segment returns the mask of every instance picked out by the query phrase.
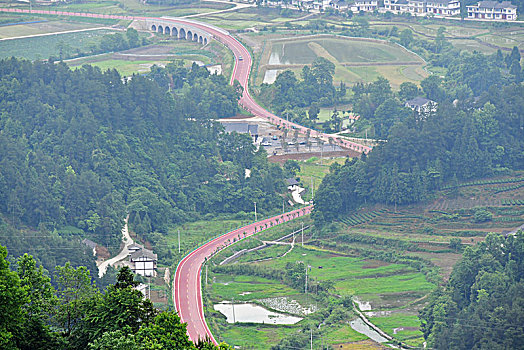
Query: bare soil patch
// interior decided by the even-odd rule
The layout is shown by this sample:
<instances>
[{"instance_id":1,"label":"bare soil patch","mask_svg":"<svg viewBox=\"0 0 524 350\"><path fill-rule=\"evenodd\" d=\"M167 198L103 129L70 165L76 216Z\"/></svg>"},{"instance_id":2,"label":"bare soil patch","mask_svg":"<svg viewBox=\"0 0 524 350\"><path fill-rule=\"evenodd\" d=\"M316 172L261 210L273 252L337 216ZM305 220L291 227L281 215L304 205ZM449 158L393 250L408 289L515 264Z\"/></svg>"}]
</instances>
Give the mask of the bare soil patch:
<instances>
[{"instance_id":1,"label":"bare soil patch","mask_svg":"<svg viewBox=\"0 0 524 350\"><path fill-rule=\"evenodd\" d=\"M309 159L313 157L319 157L320 159L321 153L319 152L305 152L303 153L293 153L281 155L277 155L268 157L268 160L275 163L283 164L287 160L295 160L304 161ZM360 157L361 153L351 150L343 150L345 151L323 152L322 155L324 158L339 157Z\"/></svg>"},{"instance_id":2,"label":"bare soil patch","mask_svg":"<svg viewBox=\"0 0 524 350\"><path fill-rule=\"evenodd\" d=\"M389 263L384 261L374 260L366 260L366 264L362 266L363 269L378 268L378 267L387 266L391 264Z\"/></svg>"},{"instance_id":3,"label":"bare soil patch","mask_svg":"<svg viewBox=\"0 0 524 350\"><path fill-rule=\"evenodd\" d=\"M355 342L340 344L333 345L334 350L335 349L348 350L374 350L389 349L389 348L381 345L371 340L365 340L363 341Z\"/></svg>"}]
</instances>

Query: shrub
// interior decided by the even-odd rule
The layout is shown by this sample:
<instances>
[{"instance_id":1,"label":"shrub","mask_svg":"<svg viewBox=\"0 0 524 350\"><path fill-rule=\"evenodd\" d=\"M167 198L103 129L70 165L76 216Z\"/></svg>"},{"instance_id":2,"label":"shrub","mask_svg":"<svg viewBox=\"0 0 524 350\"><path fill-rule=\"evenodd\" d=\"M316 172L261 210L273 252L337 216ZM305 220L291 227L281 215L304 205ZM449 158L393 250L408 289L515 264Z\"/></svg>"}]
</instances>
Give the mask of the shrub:
<instances>
[{"instance_id":1,"label":"shrub","mask_svg":"<svg viewBox=\"0 0 524 350\"><path fill-rule=\"evenodd\" d=\"M474 222L479 223L490 221L492 220L492 213L486 210L487 209L477 208L474 212Z\"/></svg>"}]
</instances>

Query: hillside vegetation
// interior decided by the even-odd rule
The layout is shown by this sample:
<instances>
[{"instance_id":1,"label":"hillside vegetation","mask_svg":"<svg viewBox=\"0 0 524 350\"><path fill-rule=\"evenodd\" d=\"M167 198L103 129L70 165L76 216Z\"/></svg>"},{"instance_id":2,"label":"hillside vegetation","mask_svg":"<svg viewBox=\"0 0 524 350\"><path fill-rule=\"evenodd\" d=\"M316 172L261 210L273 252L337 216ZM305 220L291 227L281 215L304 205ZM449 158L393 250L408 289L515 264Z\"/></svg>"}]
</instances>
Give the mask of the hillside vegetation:
<instances>
[{"instance_id":1,"label":"hillside vegetation","mask_svg":"<svg viewBox=\"0 0 524 350\"><path fill-rule=\"evenodd\" d=\"M73 227L70 231L73 235L86 233L99 243L115 245L124 219L128 213L131 226L137 233L166 232L169 225L197 218L205 213L233 213L251 209L254 200L262 211L278 207L281 203L277 193L283 189L283 174L280 166L268 164L264 151L256 152L249 136L223 133L222 127L210 119L235 115L240 89L228 85L224 77L209 74L207 70L195 65L189 70L174 62L164 69L155 67L149 77L136 76L124 81L115 70L101 71L88 65L73 71L64 64L44 63L7 59L0 62L0 212L7 223L16 227L33 227L41 237L65 226ZM0 225L4 242L18 255L26 249L25 243L5 230L6 225ZM245 168L252 169L250 178L244 176Z\"/></svg>"}]
</instances>

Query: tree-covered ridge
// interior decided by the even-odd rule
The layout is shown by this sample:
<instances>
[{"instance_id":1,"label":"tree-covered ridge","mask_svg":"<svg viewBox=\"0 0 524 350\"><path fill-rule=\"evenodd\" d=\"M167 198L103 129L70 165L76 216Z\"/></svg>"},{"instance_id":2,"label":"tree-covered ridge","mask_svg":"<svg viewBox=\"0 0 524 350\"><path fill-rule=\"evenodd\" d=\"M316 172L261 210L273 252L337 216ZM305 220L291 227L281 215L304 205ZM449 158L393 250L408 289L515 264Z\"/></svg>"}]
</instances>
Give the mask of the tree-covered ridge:
<instances>
[{"instance_id":1,"label":"tree-covered ridge","mask_svg":"<svg viewBox=\"0 0 524 350\"><path fill-rule=\"evenodd\" d=\"M227 345L214 346L211 342L203 341L196 344L189 340L186 329L186 324L182 324L177 314L173 312L161 312L153 307L153 303L134 288L139 285L130 269L126 266L120 270L114 283L101 294L96 288L87 269L82 266L75 268L68 263L63 266L57 266L53 285L46 270L38 266L32 256L25 254L18 259L11 270L6 258L7 254L6 248L0 246L0 330L0 348L8 350L39 349L57 350L65 349L116 350L134 350L167 349L194 350L198 349L221 350L232 349Z\"/></svg>"},{"instance_id":2,"label":"tree-covered ridge","mask_svg":"<svg viewBox=\"0 0 524 350\"><path fill-rule=\"evenodd\" d=\"M466 248L462 259L454 268L449 281L444 289L438 289L431 295L430 303L420 314L422 329L430 347L437 349L522 349L524 345L524 236L521 230L516 236L511 235L506 238L497 234L488 234L485 242Z\"/></svg>"},{"instance_id":3,"label":"tree-covered ridge","mask_svg":"<svg viewBox=\"0 0 524 350\"><path fill-rule=\"evenodd\" d=\"M123 79L114 69L103 72L88 65L73 71L62 63L55 64L7 59L0 62L0 211L15 225L22 223L34 227L45 225L49 228L66 225L76 226L99 236L101 244L108 235L119 232L124 218L128 212L132 223L142 232L165 231L168 224L197 217L201 214L249 210L255 200L264 211L279 205L277 193L283 186L281 167L268 164L265 153L256 151L249 136L223 133L221 126L209 118L233 116L237 111L238 87L229 86L223 76L210 75L208 71L195 65L189 70L173 63L165 69L157 69L148 77L135 75L130 79ZM244 178L245 168L252 169L251 178Z\"/></svg>"},{"instance_id":4,"label":"tree-covered ridge","mask_svg":"<svg viewBox=\"0 0 524 350\"><path fill-rule=\"evenodd\" d=\"M350 162L340 167L334 166L331 173L325 178L316 196L316 218L328 221L367 202L398 204L412 203L425 199L429 193L439 189L443 184L497 174L508 169L522 169L524 165L524 85L502 70L504 58L496 54L490 57L475 53L455 57L444 79L432 75L421 83L425 95L437 103L435 110L420 113L413 111L407 114L395 100L388 83L383 78L369 85L355 87L355 109L376 108L364 117L371 121L378 128L387 127L388 141L377 147L364 159ZM415 96L418 91L410 91L410 85L404 85L398 95ZM508 54L507 61L514 65L516 61ZM380 106L372 101L385 101ZM334 191L339 200L333 201Z\"/></svg>"}]
</instances>

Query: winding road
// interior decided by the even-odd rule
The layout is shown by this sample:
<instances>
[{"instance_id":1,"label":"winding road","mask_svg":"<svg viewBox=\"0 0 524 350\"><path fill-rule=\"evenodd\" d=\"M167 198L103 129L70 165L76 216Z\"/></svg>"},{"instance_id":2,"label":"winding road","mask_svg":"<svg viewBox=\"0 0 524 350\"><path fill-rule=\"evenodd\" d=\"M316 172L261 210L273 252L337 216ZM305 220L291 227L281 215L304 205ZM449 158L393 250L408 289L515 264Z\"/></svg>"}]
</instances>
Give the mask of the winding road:
<instances>
[{"instance_id":1,"label":"winding road","mask_svg":"<svg viewBox=\"0 0 524 350\"><path fill-rule=\"evenodd\" d=\"M187 323L187 331L191 340L196 341L202 338L209 338L217 344L205 321L201 291L201 270L205 261L214 254L235 241L252 235L265 229L311 213L313 206L309 206L280 215L259 221L227 233L212 240L193 251L181 260L177 268L173 284L173 295L175 307L182 321ZM255 115L264 118L274 124L283 128L294 129L303 134L308 134L312 137L319 138L342 147L365 153L371 152L371 147L365 146L331 135L310 129L278 117L257 104L249 93L248 82L252 64L252 58L247 48L227 31L208 24L188 19L164 17L160 18L125 16L38 10L29 10L13 8L0 8L0 12L28 13L69 16L133 20L158 20L163 22L168 21L175 23L187 24L205 31L229 48L235 56L235 63L230 82L238 81L244 90L239 103L243 108Z\"/></svg>"}]
</instances>

